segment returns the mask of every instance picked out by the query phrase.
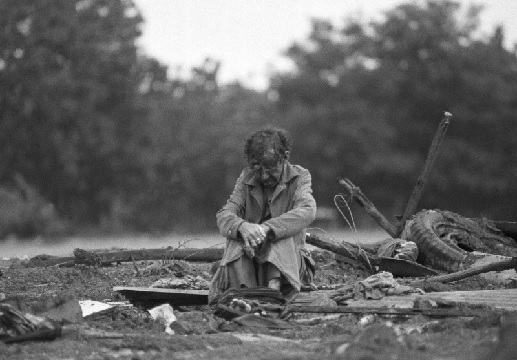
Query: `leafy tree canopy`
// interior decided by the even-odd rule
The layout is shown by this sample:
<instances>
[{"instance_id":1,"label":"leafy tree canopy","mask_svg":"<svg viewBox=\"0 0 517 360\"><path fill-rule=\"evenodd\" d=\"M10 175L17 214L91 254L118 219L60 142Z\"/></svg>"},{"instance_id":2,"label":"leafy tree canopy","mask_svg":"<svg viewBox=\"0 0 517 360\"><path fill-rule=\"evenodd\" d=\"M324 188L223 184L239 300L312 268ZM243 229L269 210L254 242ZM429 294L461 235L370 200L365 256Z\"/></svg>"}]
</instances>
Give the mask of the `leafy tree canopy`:
<instances>
[{"instance_id":1,"label":"leafy tree canopy","mask_svg":"<svg viewBox=\"0 0 517 360\"><path fill-rule=\"evenodd\" d=\"M517 73L517 59L514 53L502 48L504 30L498 27L491 38L481 39L476 36L481 8L473 6L460 18L458 4L451 1L429 1L399 5L386 13L385 19L366 24L354 19L347 20L340 28L325 20L314 20L312 31L306 43L294 43L286 52L296 65L296 71L276 75L271 84L278 91L280 108L286 113L286 124L297 133L295 137L302 140L301 155L316 172L316 189L323 198L332 199L330 186L338 175L350 177L367 188L367 193L394 212L400 212L422 167L429 146L443 111L450 111L454 116L424 201L423 206L438 206L477 215L481 212L502 217L515 211L515 205L506 200L515 192L515 172L510 170L515 164L517 125L516 117ZM497 203L486 203L491 198Z\"/></svg>"},{"instance_id":2,"label":"leafy tree canopy","mask_svg":"<svg viewBox=\"0 0 517 360\"><path fill-rule=\"evenodd\" d=\"M117 171L122 158L123 142L132 121L132 104L138 84L137 49L134 41L140 34L139 25L143 19L130 0L105 1L101 0L8 0L0 2L0 181L9 182L15 173L20 173L38 187L43 194L53 200L61 212L72 212L85 207L97 213L103 205L105 192L118 186Z\"/></svg>"}]
</instances>

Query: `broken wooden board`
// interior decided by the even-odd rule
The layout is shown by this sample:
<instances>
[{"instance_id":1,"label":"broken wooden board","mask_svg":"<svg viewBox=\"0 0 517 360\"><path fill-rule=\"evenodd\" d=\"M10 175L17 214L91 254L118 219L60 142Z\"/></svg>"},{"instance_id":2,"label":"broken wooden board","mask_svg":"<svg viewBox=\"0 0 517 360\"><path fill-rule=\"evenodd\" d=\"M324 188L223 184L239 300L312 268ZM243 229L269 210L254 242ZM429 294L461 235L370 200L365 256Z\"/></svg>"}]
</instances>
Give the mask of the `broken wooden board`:
<instances>
[{"instance_id":1,"label":"broken wooden board","mask_svg":"<svg viewBox=\"0 0 517 360\"><path fill-rule=\"evenodd\" d=\"M195 290L173 289L161 288L139 287L114 287L113 291L117 292L123 295L127 300L136 305L151 306L167 303L174 307L175 306L187 306L208 305L208 290Z\"/></svg>"},{"instance_id":2,"label":"broken wooden board","mask_svg":"<svg viewBox=\"0 0 517 360\"><path fill-rule=\"evenodd\" d=\"M487 305L499 309L511 311L517 311L517 289L504 289L500 290L486 290L464 291L437 292L422 294L411 294L403 296L387 296L379 300L353 300L347 301L347 305L355 307L385 307L408 308L412 308L415 299L420 298L425 300L444 301L456 303L462 303L472 305Z\"/></svg>"}]
</instances>

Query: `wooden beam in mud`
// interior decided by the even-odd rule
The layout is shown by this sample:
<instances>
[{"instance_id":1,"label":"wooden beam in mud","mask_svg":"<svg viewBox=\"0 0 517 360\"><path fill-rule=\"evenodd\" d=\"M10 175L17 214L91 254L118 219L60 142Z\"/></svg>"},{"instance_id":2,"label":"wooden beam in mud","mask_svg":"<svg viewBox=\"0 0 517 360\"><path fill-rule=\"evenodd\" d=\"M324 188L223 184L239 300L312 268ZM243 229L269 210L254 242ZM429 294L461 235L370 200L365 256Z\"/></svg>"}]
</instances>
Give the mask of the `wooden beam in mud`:
<instances>
[{"instance_id":1,"label":"wooden beam in mud","mask_svg":"<svg viewBox=\"0 0 517 360\"><path fill-rule=\"evenodd\" d=\"M425 282L433 282L446 283L461 280L471 276L477 275L493 271L500 271L512 269L517 269L517 257L513 257L509 259L491 263L481 266L479 266L456 272L448 274L431 277L411 283L411 286L418 286Z\"/></svg>"},{"instance_id":2,"label":"wooden beam in mud","mask_svg":"<svg viewBox=\"0 0 517 360\"><path fill-rule=\"evenodd\" d=\"M359 187L355 186L349 179L338 178L338 183L344 187L347 191L365 210L391 237L396 238L397 236L397 228L386 219L376 208L373 204L362 192Z\"/></svg>"},{"instance_id":3,"label":"wooden beam in mud","mask_svg":"<svg viewBox=\"0 0 517 360\"><path fill-rule=\"evenodd\" d=\"M404 212L396 230L396 234L392 237L399 237L403 230L406 222L414 213L430 175L432 167L438 153L442 140L449 125L452 114L448 112L445 112L440 122L436 133L429 150L423 169L409 198L405 208Z\"/></svg>"},{"instance_id":4,"label":"wooden beam in mud","mask_svg":"<svg viewBox=\"0 0 517 360\"><path fill-rule=\"evenodd\" d=\"M306 243L317 247L321 249L329 251L333 253L344 257L348 259L348 263L354 266L358 266L362 265L368 268L369 259L365 259L366 254L362 253L360 248L346 243L337 244L329 239L325 239L318 235L311 233L306 233Z\"/></svg>"},{"instance_id":5,"label":"wooden beam in mud","mask_svg":"<svg viewBox=\"0 0 517 360\"><path fill-rule=\"evenodd\" d=\"M328 237L322 234L318 235L311 232L306 234L306 243L342 256L347 257L355 258L362 247L369 255L375 255L378 247L380 246L379 243L369 244L364 244L360 249L357 245L345 242L337 243Z\"/></svg>"}]
</instances>

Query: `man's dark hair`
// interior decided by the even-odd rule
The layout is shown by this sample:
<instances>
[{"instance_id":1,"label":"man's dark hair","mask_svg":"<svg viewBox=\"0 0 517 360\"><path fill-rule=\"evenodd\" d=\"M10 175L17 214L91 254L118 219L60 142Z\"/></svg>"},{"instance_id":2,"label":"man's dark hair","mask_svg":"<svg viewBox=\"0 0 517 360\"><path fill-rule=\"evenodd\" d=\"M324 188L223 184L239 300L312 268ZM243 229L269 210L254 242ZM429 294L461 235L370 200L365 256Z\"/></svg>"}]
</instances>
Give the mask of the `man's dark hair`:
<instances>
[{"instance_id":1,"label":"man's dark hair","mask_svg":"<svg viewBox=\"0 0 517 360\"><path fill-rule=\"evenodd\" d=\"M251 134L245 143L244 149L244 153L247 159L247 160L254 159L260 160L268 149L274 149L276 159L279 160L284 157L286 152L291 150L292 142L291 138L288 132L284 129L271 126L268 126Z\"/></svg>"}]
</instances>

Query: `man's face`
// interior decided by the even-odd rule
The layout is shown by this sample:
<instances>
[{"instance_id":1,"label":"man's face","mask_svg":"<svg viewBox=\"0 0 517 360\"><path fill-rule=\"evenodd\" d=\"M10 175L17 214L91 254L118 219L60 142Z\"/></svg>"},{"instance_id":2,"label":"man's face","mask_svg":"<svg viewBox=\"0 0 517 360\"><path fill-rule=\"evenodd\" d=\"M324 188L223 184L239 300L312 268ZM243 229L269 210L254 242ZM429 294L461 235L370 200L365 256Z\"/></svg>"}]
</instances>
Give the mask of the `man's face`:
<instances>
[{"instance_id":1,"label":"man's face","mask_svg":"<svg viewBox=\"0 0 517 360\"><path fill-rule=\"evenodd\" d=\"M273 153L269 153L264 154L258 158L252 158L249 162L249 166L253 172L256 179L265 187L271 188L276 186L279 182L280 178L282 174L284 160L282 159L278 160L277 156Z\"/></svg>"}]
</instances>

